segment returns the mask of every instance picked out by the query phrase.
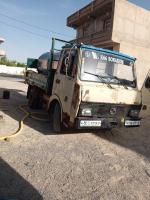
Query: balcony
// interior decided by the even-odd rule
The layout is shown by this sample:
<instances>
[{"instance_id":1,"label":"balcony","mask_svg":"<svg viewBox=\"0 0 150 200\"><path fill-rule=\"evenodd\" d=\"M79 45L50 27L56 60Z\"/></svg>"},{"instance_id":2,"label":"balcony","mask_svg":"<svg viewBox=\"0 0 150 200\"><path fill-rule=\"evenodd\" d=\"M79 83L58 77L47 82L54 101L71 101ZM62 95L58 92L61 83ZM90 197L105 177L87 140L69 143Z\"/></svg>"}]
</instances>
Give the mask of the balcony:
<instances>
[{"instance_id":1,"label":"balcony","mask_svg":"<svg viewBox=\"0 0 150 200\"><path fill-rule=\"evenodd\" d=\"M88 18L95 18L100 15L102 15L108 11L112 10L114 4L114 0L96 0L94 1L78 11L73 14L67 18L67 26L71 27L76 28L86 21L90 19Z\"/></svg>"}]
</instances>

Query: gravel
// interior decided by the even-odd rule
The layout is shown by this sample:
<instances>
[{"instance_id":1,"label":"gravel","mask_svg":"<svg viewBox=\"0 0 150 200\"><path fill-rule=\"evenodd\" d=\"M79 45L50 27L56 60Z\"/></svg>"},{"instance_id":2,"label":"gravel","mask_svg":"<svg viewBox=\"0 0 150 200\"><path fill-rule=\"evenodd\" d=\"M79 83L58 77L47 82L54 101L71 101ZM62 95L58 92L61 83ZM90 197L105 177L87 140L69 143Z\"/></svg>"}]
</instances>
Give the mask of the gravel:
<instances>
[{"instance_id":1,"label":"gravel","mask_svg":"<svg viewBox=\"0 0 150 200\"><path fill-rule=\"evenodd\" d=\"M150 199L150 142L149 119L143 120L141 128L123 129L115 129L111 132L107 132L101 131L84 133L72 132L66 134L56 135L52 132L50 122L41 122L28 118L25 122L24 128L20 135L8 141L0 141L0 198L19 200L104 200L146 200ZM0 99L0 115L4 115L0 120L0 136L6 133L10 133L16 130L18 125L18 121L24 114L18 108L18 106L27 104L26 96L27 85L24 84L22 79L2 77L0 77L0 97L2 94L3 90L10 89L10 99L6 100Z\"/></svg>"}]
</instances>

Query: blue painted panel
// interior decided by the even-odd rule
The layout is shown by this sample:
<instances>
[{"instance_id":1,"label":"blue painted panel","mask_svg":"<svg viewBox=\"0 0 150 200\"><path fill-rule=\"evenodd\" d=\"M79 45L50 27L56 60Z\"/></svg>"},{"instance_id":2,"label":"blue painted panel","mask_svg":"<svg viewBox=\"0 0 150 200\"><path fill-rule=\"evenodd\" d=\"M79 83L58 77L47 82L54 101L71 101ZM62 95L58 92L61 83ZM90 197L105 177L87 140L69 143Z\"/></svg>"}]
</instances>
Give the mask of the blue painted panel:
<instances>
[{"instance_id":1,"label":"blue painted panel","mask_svg":"<svg viewBox=\"0 0 150 200\"><path fill-rule=\"evenodd\" d=\"M99 48L93 46L85 45L81 45L81 49L85 49L89 50L93 51L91 50L97 51L111 55L116 55L118 57L130 60L135 62L136 60L136 58L132 57L122 53L116 51L112 51L107 49Z\"/></svg>"}]
</instances>

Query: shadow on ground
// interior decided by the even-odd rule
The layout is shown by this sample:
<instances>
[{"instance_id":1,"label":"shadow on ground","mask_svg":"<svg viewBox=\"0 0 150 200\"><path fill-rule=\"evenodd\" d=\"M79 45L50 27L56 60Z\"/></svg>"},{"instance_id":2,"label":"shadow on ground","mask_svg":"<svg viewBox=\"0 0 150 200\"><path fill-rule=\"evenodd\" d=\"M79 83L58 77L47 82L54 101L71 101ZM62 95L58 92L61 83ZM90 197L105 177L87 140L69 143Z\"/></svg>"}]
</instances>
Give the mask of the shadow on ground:
<instances>
[{"instance_id":1,"label":"shadow on ground","mask_svg":"<svg viewBox=\"0 0 150 200\"><path fill-rule=\"evenodd\" d=\"M3 160L0 157L0 199L5 199L10 200L8 199L15 200L40 200L44 199L42 197L36 189L28 182L22 177L12 168Z\"/></svg>"},{"instance_id":2,"label":"shadow on ground","mask_svg":"<svg viewBox=\"0 0 150 200\"><path fill-rule=\"evenodd\" d=\"M35 110L30 110L28 107L23 105L27 105L27 100L25 95L26 95L24 91L22 90L16 89L8 89L10 92L10 99L7 100L2 98L4 89L5 90L8 90L5 88L0 88L0 111L1 111L13 119L17 120L18 122L21 118L22 119L25 114L25 113L20 110L19 107L20 106L24 106L24 108L30 112L35 112ZM29 117L30 118L26 119L24 123L28 126L43 134L47 135L52 134L52 130L51 127L50 122L40 122ZM46 115L46 111L40 110L36 110L36 112L43 113L43 111Z\"/></svg>"}]
</instances>

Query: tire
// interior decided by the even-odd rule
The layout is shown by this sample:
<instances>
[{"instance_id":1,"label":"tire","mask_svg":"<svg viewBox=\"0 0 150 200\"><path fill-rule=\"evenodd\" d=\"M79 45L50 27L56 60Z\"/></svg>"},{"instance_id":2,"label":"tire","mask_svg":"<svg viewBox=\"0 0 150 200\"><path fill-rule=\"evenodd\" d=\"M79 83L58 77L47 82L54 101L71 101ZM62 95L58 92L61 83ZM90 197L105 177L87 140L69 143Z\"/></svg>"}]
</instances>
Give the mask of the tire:
<instances>
[{"instance_id":1,"label":"tire","mask_svg":"<svg viewBox=\"0 0 150 200\"><path fill-rule=\"evenodd\" d=\"M27 94L26 98L29 99L30 94L31 90L31 85L28 86Z\"/></svg>"},{"instance_id":2,"label":"tire","mask_svg":"<svg viewBox=\"0 0 150 200\"><path fill-rule=\"evenodd\" d=\"M56 133L61 133L62 132L62 128L61 115L61 109L58 103L56 103L52 114L52 123L53 131Z\"/></svg>"},{"instance_id":3,"label":"tire","mask_svg":"<svg viewBox=\"0 0 150 200\"><path fill-rule=\"evenodd\" d=\"M6 90L4 91L3 92L3 99L9 99L10 97L10 91Z\"/></svg>"},{"instance_id":4,"label":"tire","mask_svg":"<svg viewBox=\"0 0 150 200\"><path fill-rule=\"evenodd\" d=\"M42 106L42 101L40 97L40 93L38 89L34 88L30 88L30 90L28 91L30 91L28 95L28 104L29 108L34 109L40 109Z\"/></svg>"}]
</instances>

